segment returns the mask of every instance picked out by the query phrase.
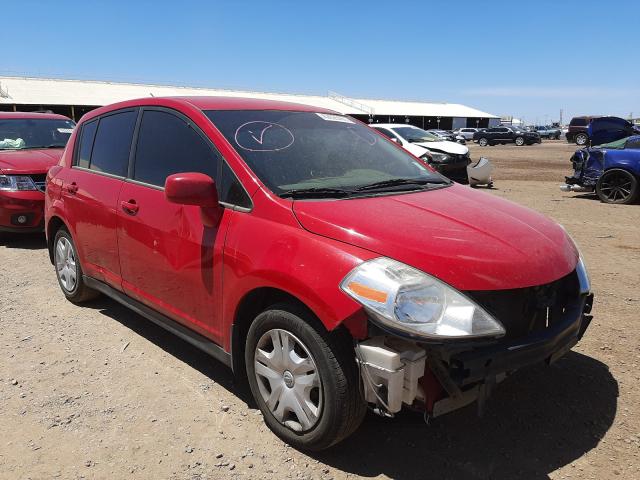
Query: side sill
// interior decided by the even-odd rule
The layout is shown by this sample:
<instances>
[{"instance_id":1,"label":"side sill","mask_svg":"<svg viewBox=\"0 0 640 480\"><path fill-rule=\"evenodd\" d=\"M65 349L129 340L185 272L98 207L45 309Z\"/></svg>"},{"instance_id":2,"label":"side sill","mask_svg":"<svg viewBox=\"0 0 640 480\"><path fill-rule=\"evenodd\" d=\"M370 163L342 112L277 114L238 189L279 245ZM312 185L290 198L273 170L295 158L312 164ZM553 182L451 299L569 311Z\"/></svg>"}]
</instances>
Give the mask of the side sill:
<instances>
[{"instance_id":1,"label":"side sill","mask_svg":"<svg viewBox=\"0 0 640 480\"><path fill-rule=\"evenodd\" d=\"M179 337L223 363L228 367L232 367L232 356L216 343L170 318L150 308L138 301L102 282L93 278L83 275L83 280L87 286L102 293L143 316L154 323Z\"/></svg>"}]
</instances>

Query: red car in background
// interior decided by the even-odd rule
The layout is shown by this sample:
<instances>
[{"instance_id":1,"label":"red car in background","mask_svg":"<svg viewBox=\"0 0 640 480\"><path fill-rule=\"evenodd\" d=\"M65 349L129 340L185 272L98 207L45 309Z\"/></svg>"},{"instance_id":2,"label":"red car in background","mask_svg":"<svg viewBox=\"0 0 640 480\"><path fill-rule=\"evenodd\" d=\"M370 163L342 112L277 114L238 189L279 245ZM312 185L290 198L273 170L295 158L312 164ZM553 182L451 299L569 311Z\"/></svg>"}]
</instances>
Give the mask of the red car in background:
<instances>
[{"instance_id":1,"label":"red car in background","mask_svg":"<svg viewBox=\"0 0 640 480\"><path fill-rule=\"evenodd\" d=\"M46 173L50 167L57 164L75 125L69 118L56 114L17 112L0 112L0 232L23 232L42 231L44 224L43 219L44 197Z\"/></svg>"},{"instance_id":2,"label":"red car in background","mask_svg":"<svg viewBox=\"0 0 640 480\"><path fill-rule=\"evenodd\" d=\"M238 377L246 379L268 426L286 442L298 448L320 450L339 442L357 429L368 406L382 415L393 415L408 405L435 417L480 399L481 407L495 383L526 364L554 361L576 344L589 325L592 300L588 276L577 248L563 227L535 212L489 194L455 184L365 124L334 112L304 105L243 98L194 97L190 98L143 98L103 107L86 114L73 134L61 162L49 170L46 197L46 229L49 252L63 294L77 304L102 292L231 366Z\"/></svg>"}]
</instances>

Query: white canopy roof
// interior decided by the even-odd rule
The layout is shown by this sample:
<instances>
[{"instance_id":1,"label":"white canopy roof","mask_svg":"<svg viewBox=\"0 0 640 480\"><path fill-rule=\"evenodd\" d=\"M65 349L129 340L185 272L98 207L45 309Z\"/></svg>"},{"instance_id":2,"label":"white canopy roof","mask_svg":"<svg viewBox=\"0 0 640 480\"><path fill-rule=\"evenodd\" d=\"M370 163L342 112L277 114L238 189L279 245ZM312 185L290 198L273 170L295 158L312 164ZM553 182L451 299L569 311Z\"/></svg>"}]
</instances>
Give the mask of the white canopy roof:
<instances>
[{"instance_id":1,"label":"white canopy roof","mask_svg":"<svg viewBox=\"0 0 640 480\"><path fill-rule=\"evenodd\" d=\"M468 117L497 118L493 115L458 104L396 101L391 100L353 99L332 93L326 96L286 94L161 85L152 85L98 81L54 79L23 77L0 77L0 104L55 105L70 105L101 106L125 100L150 96L237 96L293 102L330 109L345 114L363 114L413 116Z\"/></svg>"}]
</instances>

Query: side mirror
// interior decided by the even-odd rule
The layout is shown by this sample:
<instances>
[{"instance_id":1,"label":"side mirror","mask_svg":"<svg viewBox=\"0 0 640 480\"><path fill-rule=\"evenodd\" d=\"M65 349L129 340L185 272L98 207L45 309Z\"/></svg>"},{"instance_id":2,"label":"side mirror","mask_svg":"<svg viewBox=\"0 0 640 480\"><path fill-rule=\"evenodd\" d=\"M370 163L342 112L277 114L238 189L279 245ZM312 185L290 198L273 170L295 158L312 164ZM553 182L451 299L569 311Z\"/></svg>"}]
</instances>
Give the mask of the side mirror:
<instances>
[{"instance_id":1,"label":"side mirror","mask_svg":"<svg viewBox=\"0 0 640 480\"><path fill-rule=\"evenodd\" d=\"M399 139L395 137L394 137L390 139L392 140L390 141L392 141L400 145L401 145L401 143Z\"/></svg>"},{"instance_id":2,"label":"side mirror","mask_svg":"<svg viewBox=\"0 0 640 480\"><path fill-rule=\"evenodd\" d=\"M167 177L165 183L165 197L170 202L178 204L199 206L201 209L201 216L203 224L210 227L216 225L220 216L220 209L217 189L213 179L205 174L191 172L174 174Z\"/></svg>"}]
</instances>

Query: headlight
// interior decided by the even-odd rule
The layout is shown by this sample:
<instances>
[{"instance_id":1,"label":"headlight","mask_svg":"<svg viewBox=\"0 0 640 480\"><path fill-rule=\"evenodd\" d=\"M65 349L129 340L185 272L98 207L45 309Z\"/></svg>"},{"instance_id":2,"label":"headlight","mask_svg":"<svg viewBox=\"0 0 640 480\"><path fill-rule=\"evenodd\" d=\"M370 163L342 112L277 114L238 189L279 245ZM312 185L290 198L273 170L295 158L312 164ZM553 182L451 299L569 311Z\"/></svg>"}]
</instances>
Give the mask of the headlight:
<instances>
[{"instance_id":1,"label":"headlight","mask_svg":"<svg viewBox=\"0 0 640 480\"><path fill-rule=\"evenodd\" d=\"M581 256L580 255L576 268L576 272L578 277L580 288L580 294L587 294L591 292L590 278L588 272Z\"/></svg>"},{"instance_id":2,"label":"headlight","mask_svg":"<svg viewBox=\"0 0 640 480\"><path fill-rule=\"evenodd\" d=\"M578 261L576 267L576 273L579 281L580 293L583 294L587 294L591 292L590 276L589 275L583 260L583 256L579 247L571 235L567 231L564 226L560 225L560 226L564 231L567 237L573 245L578 254Z\"/></svg>"},{"instance_id":3,"label":"headlight","mask_svg":"<svg viewBox=\"0 0 640 480\"><path fill-rule=\"evenodd\" d=\"M9 191L15 191L36 190L36 186L30 176L0 175L0 190Z\"/></svg>"},{"instance_id":4,"label":"headlight","mask_svg":"<svg viewBox=\"0 0 640 480\"><path fill-rule=\"evenodd\" d=\"M436 163L443 163L448 161L452 158L449 155L442 153L431 152L431 156L433 161Z\"/></svg>"},{"instance_id":5,"label":"headlight","mask_svg":"<svg viewBox=\"0 0 640 480\"><path fill-rule=\"evenodd\" d=\"M434 277L407 265L385 257L381 257L363 263L350 272L341 283L340 287L346 293L364 306L374 321L387 328L411 335L439 339L446 339L484 337L498 337L505 334L505 328L481 307L460 292Z\"/></svg>"}]
</instances>

